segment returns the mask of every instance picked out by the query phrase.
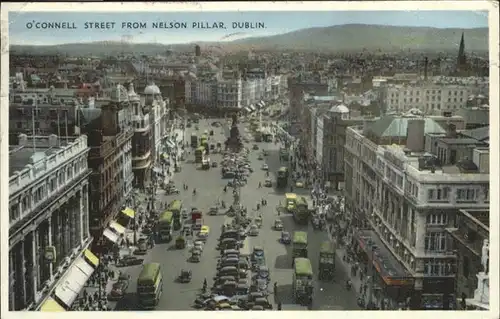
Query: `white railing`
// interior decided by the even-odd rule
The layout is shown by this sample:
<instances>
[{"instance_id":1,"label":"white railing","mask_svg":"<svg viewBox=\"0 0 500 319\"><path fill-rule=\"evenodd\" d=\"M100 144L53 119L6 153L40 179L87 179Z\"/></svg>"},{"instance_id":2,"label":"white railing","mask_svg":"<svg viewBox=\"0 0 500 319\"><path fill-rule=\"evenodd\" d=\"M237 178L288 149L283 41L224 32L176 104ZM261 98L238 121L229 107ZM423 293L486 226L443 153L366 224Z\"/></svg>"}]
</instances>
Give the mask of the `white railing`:
<instances>
[{"instance_id":1,"label":"white railing","mask_svg":"<svg viewBox=\"0 0 500 319\"><path fill-rule=\"evenodd\" d=\"M63 146L56 152L48 156L42 158L33 164L29 164L19 171L15 171L9 179L9 193L11 196L32 183L42 176L56 169L66 162L87 149L87 138L86 134L75 139L72 143ZM34 137L38 140L46 140L48 137ZM29 145L32 137L28 137L27 145Z\"/></svg>"}]
</instances>

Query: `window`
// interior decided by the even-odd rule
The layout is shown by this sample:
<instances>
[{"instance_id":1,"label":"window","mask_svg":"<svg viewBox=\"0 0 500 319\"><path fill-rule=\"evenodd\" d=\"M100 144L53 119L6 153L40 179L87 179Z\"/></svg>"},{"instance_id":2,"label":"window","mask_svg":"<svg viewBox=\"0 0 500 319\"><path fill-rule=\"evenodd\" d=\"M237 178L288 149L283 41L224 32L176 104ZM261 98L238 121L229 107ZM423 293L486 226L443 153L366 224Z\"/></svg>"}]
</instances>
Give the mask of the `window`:
<instances>
[{"instance_id":1,"label":"window","mask_svg":"<svg viewBox=\"0 0 500 319\"><path fill-rule=\"evenodd\" d=\"M457 197L456 195L457 201L473 201L477 200L477 193L478 193L476 189L457 189Z\"/></svg>"},{"instance_id":2,"label":"window","mask_svg":"<svg viewBox=\"0 0 500 319\"><path fill-rule=\"evenodd\" d=\"M450 261L438 259L431 259L433 260L428 260L424 262L424 275L429 276L446 276L453 275L454 273L454 263Z\"/></svg>"},{"instance_id":3,"label":"window","mask_svg":"<svg viewBox=\"0 0 500 319\"><path fill-rule=\"evenodd\" d=\"M426 224L431 225L443 225L447 224L447 214L445 213L435 213L433 214L428 214L426 217Z\"/></svg>"},{"instance_id":4,"label":"window","mask_svg":"<svg viewBox=\"0 0 500 319\"><path fill-rule=\"evenodd\" d=\"M425 241L425 251L432 252L442 252L446 250L446 233L444 232L429 232L426 234Z\"/></svg>"},{"instance_id":5,"label":"window","mask_svg":"<svg viewBox=\"0 0 500 319\"><path fill-rule=\"evenodd\" d=\"M445 187L444 188L432 189L431 188L428 192L428 200L431 201L441 201L448 200L449 196L449 188Z\"/></svg>"}]
</instances>

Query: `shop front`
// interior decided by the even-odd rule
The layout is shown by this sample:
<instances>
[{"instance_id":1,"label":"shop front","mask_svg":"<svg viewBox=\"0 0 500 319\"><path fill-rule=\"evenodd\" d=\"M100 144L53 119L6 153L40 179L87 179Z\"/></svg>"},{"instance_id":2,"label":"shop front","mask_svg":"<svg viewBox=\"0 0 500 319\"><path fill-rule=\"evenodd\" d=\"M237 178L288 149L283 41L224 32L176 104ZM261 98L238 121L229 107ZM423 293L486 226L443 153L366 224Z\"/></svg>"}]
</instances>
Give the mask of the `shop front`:
<instances>
[{"instance_id":1,"label":"shop front","mask_svg":"<svg viewBox=\"0 0 500 319\"><path fill-rule=\"evenodd\" d=\"M394 308L401 304L406 304L408 297L413 293L414 278L392 254L386 247L375 232L370 230L358 230L354 237L357 247L357 254L367 265L367 275L374 274L372 278L373 282L369 283L374 286L374 296L378 306L383 309L387 307Z\"/></svg>"},{"instance_id":2,"label":"shop front","mask_svg":"<svg viewBox=\"0 0 500 319\"><path fill-rule=\"evenodd\" d=\"M67 271L59 281L54 290L44 302L40 306L39 311L48 312L60 312L69 310L90 277L96 270L99 265L99 258L89 250L87 248L73 263Z\"/></svg>"},{"instance_id":3,"label":"shop front","mask_svg":"<svg viewBox=\"0 0 500 319\"><path fill-rule=\"evenodd\" d=\"M423 286L421 300L421 309L426 310L443 310L456 309L456 303L454 295L455 289L455 278L450 276L451 277L424 277L423 282Z\"/></svg>"}]
</instances>

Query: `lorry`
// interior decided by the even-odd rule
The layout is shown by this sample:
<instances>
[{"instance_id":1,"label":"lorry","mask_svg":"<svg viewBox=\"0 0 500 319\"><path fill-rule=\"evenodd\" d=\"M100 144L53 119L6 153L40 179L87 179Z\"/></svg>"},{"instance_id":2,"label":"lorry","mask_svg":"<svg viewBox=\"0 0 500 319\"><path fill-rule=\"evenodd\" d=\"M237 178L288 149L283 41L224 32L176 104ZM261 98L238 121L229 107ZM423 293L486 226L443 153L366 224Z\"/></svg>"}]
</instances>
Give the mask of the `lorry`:
<instances>
[{"instance_id":1,"label":"lorry","mask_svg":"<svg viewBox=\"0 0 500 319\"><path fill-rule=\"evenodd\" d=\"M298 197L295 203L295 208L293 211L293 215L294 219L297 224L301 224L303 225L308 223L309 217L309 210L308 203L305 197Z\"/></svg>"},{"instance_id":2,"label":"lorry","mask_svg":"<svg viewBox=\"0 0 500 319\"><path fill-rule=\"evenodd\" d=\"M308 258L294 258L293 286L293 294L295 302L301 304L308 302L313 293L313 271L311 263Z\"/></svg>"},{"instance_id":3,"label":"lorry","mask_svg":"<svg viewBox=\"0 0 500 319\"><path fill-rule=\"evenodd\" d=\"M321 280L328 279L330 280L334 278L335 263L336 247L335 243L328 241L326 241L321 244L320 248L319 257L319 271L318 278Z\"/></svg>"},{"instance_id":4,"label":"lorry","mask_svg":"<svg viewBox=\"0 0 500 319\"><path fill-rule=\"evenodd\" d=\"M307 232L301 231L296 231L293 233L292 244L292 254L293 258L297 258L302 257L306 258L308 254L308 239Z\"/></svg>"},{"instance_id":5,"label":"lorry","mask_svg":"<svg viewBox=\"0 0 500 319\"><path fill-rule=\"evenodd\" d=\"M158 236L161 241L164 241L169 242L172 238L174 215L174 213L170 211L166 211L160 215L159 218L157 228L158 226Z\"/></svg>"},{"instance_id":6,"label":"lorry","mask_svg":"<svg viewBox=\"0 0 500 319\"><path fill-rule=\"evenodd\" d=\"M286 188L288 183L289 173L289 171L287 167L280 167L280 168L277 173L277 187L280 188Z\"/></svg>"},{"instance_id":7,"label":"lorry","mask_svg":"<svg viewBox=\"0 0 500 319\"><path fill-rule=\"evenodd\" d=\"M194 132L191 136L191 147L193 148L197 148L198 146L198 138L196 134Z\"/></svg>"},{"instance_id":8,"label":"lorry","mask_svg":"<svg viewBox=\"0 0 500 319\"><path fill-rule=\"evenodd\" d=\"M200 164L202 163L204 155L206 154L205 149L202 145L195 150L195 163Z\"/></svg>"},{"instance_id":9,"label":"lorry","mask_svg":"<svg viewBox=\"0 0 500 319\"><path fill-rule=\"evenodd\" d=\"M192 229L195 230L200 230L202 225L203 220L202 219L203 214L202 213L200 210L193 210L191 213Z\"/></svg>"},{"instance_id":10,"label":"lorry","mask_svg":"<svg viewBox=\"0 0 500 319\"><path fill-rule=\"evenodd\" d=\"M297 206L298 196L294 193L286 193L285 196L285 203L284 208L285 206L285 211L288 213L294 214L296 210Z\"/></svg>"}]
</instances>

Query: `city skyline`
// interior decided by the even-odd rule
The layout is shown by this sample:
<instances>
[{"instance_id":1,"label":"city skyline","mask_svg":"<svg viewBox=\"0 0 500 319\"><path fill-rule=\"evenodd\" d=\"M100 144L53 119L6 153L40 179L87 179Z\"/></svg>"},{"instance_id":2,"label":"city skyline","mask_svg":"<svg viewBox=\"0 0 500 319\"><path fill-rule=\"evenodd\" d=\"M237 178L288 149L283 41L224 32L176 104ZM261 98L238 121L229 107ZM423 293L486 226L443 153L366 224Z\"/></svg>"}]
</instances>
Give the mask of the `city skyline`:
<instances>
[{"instance_id":1,"label":"city skyline","mask_svg":"<svg viewBox=\"0 0 500 319\"><path fill-rule=\"evenodd\" d=\"M11 45L52 45L72 43L107 41L125 41L133 43L143 43L176 44L198 42L227 42L244 38L273 36L310 28L317 28L350 24L359 24L416 27L425 27L443 29L456 28L463 29L488 28L488 20L487 13L483 11L348 11L326 12L312 11L248 12L140 12L136 13L122 12L118 13L90 12L9 12L9 33ZM45 22L67 22L79 29L53 30L49 32L45 30L27 29L26 24L34 21ZM188 27L184 29L151 29L152 22L186 22ZM84 29L85 22L115 22L115 28L104 31L93 29ZM256 29L232 29L232 22L262 22L266 28ZM203 22L210 24L223 22L227 29L193 29L191 24ZM147 22L148 26L144 29L121 29L122 22Z\"/></svg>"}]
</instances>

